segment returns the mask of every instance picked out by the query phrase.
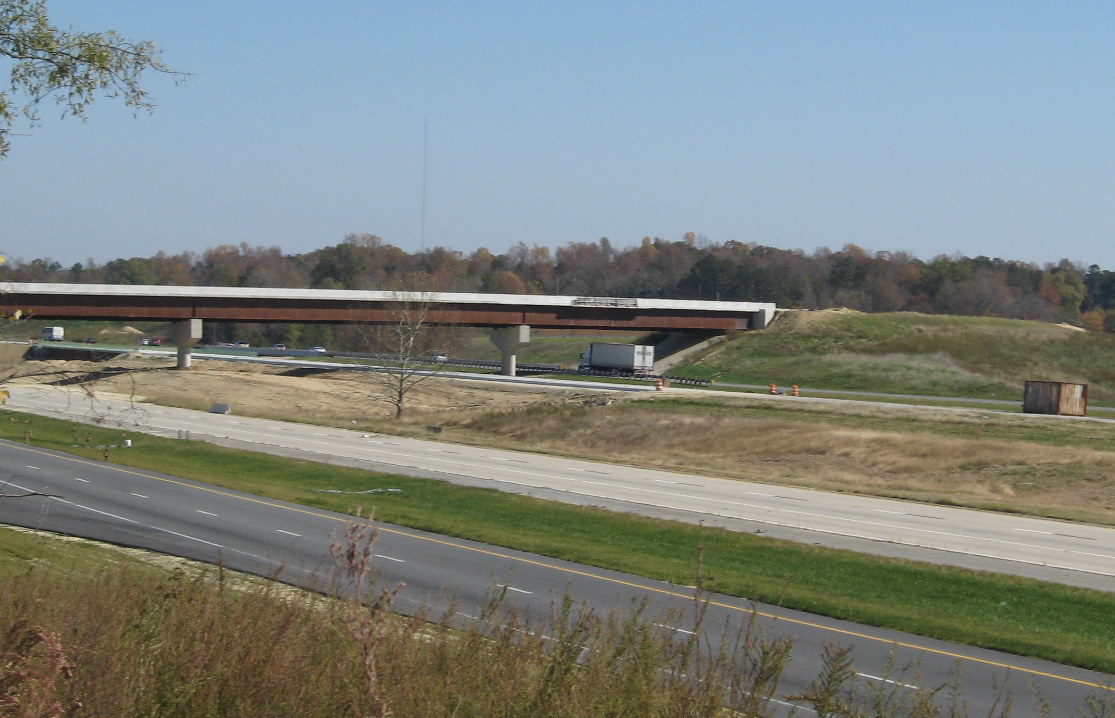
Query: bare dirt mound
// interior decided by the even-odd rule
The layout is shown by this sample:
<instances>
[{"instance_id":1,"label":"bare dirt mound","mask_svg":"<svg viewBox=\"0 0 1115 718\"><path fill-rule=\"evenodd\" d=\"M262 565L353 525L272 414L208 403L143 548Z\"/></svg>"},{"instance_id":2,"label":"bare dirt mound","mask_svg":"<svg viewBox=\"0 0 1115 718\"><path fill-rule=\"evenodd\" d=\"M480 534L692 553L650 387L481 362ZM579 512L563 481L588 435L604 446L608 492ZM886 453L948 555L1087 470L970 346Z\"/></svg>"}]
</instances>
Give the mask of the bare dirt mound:
<instances>
[{"instance_id":1,"label":"bare dirt mound","mask_svg":"<svg viewBox=\"0 0 1115 718\"><path fill-rule=\"evenodd\" d=\"M852 314L861 314L862 312L847 308L833 308L816 310L802 309L778 309L776 315L776 321L771 325L780 330L802 330L814 325L830 321L837 317Z\"/></svg>"}]
</instances>

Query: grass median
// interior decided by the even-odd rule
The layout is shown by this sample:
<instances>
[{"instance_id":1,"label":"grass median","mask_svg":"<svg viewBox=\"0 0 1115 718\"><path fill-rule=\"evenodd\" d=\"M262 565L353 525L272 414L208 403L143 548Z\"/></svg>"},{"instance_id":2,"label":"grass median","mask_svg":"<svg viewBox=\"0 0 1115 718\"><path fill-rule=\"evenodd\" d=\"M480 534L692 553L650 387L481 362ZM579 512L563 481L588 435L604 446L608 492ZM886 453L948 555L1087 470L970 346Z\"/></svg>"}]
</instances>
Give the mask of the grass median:
<instances>
[{"instance_id":1,"label":"grass median","mask_svg":"<svg viewBox=\"0 0 1115 718\"><path fill-rule=\"evenodd\" d=\"M699 582L709 590L849 620L1115 673L1115 634L1101 629L1115 613L1115 594L814 547L739 533L555 503L499 492L226 449L199 442L160 438L3 411L0 437L90 458L212 483L238 490L340 512L371 511L381 521L442 533L687 585Z\"/></svg>"}]
</instances>

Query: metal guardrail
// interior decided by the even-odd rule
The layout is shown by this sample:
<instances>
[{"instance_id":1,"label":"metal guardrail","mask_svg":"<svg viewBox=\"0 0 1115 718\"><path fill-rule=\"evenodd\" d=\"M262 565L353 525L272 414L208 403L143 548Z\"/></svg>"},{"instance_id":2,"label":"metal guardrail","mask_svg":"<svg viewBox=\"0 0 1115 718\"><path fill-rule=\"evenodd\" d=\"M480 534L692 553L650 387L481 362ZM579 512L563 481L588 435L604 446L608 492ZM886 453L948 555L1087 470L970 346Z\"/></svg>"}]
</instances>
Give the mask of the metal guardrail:
<instances>
[{"instance_id":1,"label":"metal guardrail","mask_svg":"<svg viewBox=\"0 0 1115 718\"><path fill-rule=\"evenodd\" d=\"M594 376L616 378L637 381L655 382L660 379L672 384L698 386L710 386L713 382L707 379L697 379L667 375L647 374L637 375L629 373L619 373L611 371L597 370L565 370L560 373L566 373L586 376Z\"/></svg>"},{"instance_id":2,"label":"metal guardrail","mask_svg":"<svg viewBox=\"0 0 1115 718\"><path fill-rule=\"evenodd\" d=\"M671 384L676 384L707 387L713 384L712 380L706 379L700 379L663 375L663 379Z\"/></svg>"},{"instance_id":3,"label":"metal guardrail","mask_svg":"<svg viewBox=\"0 0 1115 718\"><path fill-rule=\"evenodd\" d=\"M411 358L414 363L426 364L445 367L492 369L500 369L501 361L469 359L447 357L443 359L433 356L420 356ZM328 357L366 359L388 361L398 361L399 359L397 355L347 352L329 352ZM554 373L562 370L561 365L544 363L519 363L516 371L530 373Z\"/></svg>"}]
</instances>

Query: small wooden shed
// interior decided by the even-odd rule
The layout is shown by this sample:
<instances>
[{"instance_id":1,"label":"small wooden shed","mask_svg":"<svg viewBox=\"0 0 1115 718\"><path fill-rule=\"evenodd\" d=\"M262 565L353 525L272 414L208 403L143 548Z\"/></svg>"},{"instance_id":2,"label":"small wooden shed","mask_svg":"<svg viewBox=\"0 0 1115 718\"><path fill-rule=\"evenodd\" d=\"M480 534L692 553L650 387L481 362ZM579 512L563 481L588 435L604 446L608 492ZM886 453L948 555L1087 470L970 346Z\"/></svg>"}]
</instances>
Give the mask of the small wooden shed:
<instances>
[{"instance_id":1,"label":"small wooden shed","mask_svg":"<svg viewBox=\"0 0 1115 718\"><path fill-rule=\"evenodd\" d=\"M1086 415L1088 384L1041 381L1025 381L1023 412L1027 413L1081 416Z\"/></svg>"}]
</instances>

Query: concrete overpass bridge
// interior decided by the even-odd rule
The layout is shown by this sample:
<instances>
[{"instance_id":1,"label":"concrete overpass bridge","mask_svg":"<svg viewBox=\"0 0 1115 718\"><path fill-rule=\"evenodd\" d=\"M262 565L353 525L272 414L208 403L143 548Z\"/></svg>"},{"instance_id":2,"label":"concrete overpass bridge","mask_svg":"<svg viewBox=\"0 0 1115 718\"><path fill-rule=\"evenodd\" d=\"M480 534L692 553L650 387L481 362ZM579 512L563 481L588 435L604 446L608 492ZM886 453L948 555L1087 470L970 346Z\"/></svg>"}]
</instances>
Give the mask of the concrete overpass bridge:
<instances>
[{"instance_id":1,"label":"concrete overpass bridge","mask_svg":"<svg viewBox=\"0 0 1115 718\"><path fill-rule=\"evenodd\" d=\"M190 364L190 348L201 338L202 322L397 323L406 311L421 307L424 324L490 327L492 341L501 349L503 374L515 374L515 350L530 339L530 328L603 329L719 334L733 330L764 329L774 316L774 303L626 298L398 291L36 283L0 283L0 314L9 315L17 311L43 320L172 321L171 339L178 345L178 367L185 368Z\"/></svg>"}]
</instances>

